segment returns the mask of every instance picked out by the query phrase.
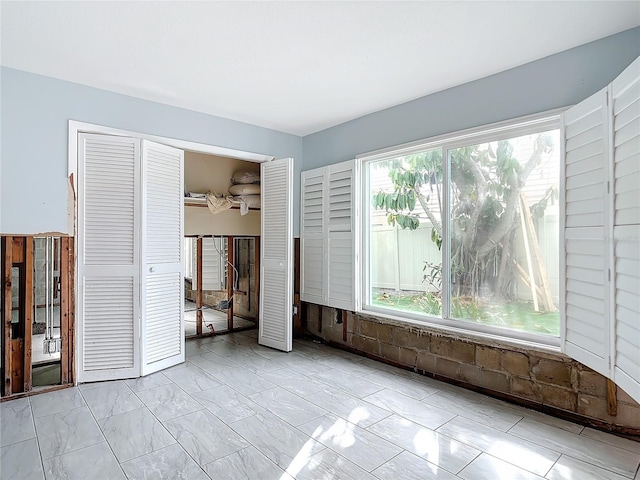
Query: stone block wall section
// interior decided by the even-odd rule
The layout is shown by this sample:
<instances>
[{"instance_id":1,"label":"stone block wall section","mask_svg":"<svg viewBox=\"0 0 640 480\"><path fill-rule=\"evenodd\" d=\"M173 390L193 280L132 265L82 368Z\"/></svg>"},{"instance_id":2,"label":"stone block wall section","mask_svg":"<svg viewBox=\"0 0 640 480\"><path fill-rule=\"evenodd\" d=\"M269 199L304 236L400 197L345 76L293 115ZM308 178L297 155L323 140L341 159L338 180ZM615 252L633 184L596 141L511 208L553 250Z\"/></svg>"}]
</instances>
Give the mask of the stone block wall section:
<instances>
[{"instance_id":1,"label":"stone block wall section","mask_svg":"<svg viewBox=\"0 0 640 480\"><path fill-rule=\"evenodd\" d=\"M343 325L338 323L335 309L309 304L307 308L307 329L310 334L321 338L332 345L343 348L436 378L470 388L532 408L598 428L633 435L640 435L640 405L619 388L617 398L617 416L607 414L607 382L606 378L578 362L560 353L535 349L470 337L459 336L431 328L348 312L345 342ZM319 323L321 307L323 311L321 329Z\"/></svg>"}]
</instances>

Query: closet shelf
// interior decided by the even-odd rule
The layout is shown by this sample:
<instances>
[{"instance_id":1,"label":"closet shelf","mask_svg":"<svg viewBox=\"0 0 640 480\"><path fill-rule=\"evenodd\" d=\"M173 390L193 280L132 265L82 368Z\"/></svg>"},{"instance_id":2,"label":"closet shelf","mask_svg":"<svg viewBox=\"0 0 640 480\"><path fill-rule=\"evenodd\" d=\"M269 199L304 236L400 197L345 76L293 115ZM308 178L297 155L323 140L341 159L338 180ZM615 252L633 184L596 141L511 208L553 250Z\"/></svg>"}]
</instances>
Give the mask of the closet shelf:
<instances>
[{"instance_id":1,"label":"closet shelf","mask_svg":"<svg viewBox=\"0 0 640 480\"><path fill-rule=\"evenodd\" d=\"M208 208L207 202L205 198L184 197L184 207L201 207ZM233 205L230 209L238 210L240 209L240 205ZM250 207L249 210L255 211L259 211L261 208Z\"/></svg>"}]
</instances>

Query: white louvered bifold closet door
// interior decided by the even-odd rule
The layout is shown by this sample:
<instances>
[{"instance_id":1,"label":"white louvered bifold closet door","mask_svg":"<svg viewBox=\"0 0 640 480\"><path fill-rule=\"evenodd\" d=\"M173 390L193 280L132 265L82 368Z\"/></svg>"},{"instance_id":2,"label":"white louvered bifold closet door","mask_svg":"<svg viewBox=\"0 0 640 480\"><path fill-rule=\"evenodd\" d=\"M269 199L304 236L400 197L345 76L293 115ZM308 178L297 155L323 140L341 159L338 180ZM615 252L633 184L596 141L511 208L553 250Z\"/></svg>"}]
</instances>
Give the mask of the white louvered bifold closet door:
<instances>
[{"instance_id":1,"label":"white louvered bifold closet door","mask_svg":"<svg viewBox=\"0 0 640 480\"><path fill-rule=\"evenodd\" d=\"M608 155L609 146L607 93L605 88L564 113L563 117L565 148L565 252L564 271L565 291L564 306L565 314L564 337L564 349L567 354L604 375L609 375L609 336L608 311L609 307L608 254L609 244L606 240L608 229L607 201Z\"/></svg>"},{"instance_id":2,"label":"white louvered bifold closet door","mask_svg":"<svg viewBox=\"0 0 640 480\"><path fill-rule=\"evenodd\" d=\"M139 334L139 297L140 275L139 240L140 184L139 139L101 135L79 134L78 139L78 319L78 382L85 382L138 377L140 373Z\"/></svg>"},{"instance_id":3,"label":"white louvered bifold closet door","mask_svg":"<svg viewBox=\"0 0 640 480\"><path fill-rule=\"evenodd\" d=\"M325 167L308 171L302 172L301 177L301 246L300 297L302 301L319 304L327 304L327 293L324 288L325 270L325 222L324 192L326 180Z\"/></svg>"},{"instance_id":4,"label":"white louvered bifold closet door","mask_svg":"<svg viewBox=\"0 0 640 480\"><path fill-rule=\"evenodd\" d=\"M203 239L202 268L202 290L219 290L223 289L223 282L226 260L226 251L222 237L207 237ZM197 249L196 245L197 239L193 238L192 252L193 278L192 289L195 291L200 280L197 275Z\"/></svg>"},{"instance_id":5,"label":"white louvered bifold closet door","mask_svg":"<svg viewBox=\"0 0 640 480\"><path fill-rule=\"evenodd\" d=\"M329 166L327 174L326 203L327 220L326 220L328 259L327 284L328 305L333 307L355 311L355 282L356 278L354 240L355 226L354 203L355 199L354 190L355 181L354 174L355 161L349 161Z\"/></svg>"},{"instance_id":6,"label":"white louvered bifold closet door","mask_svg":"<svg viewBox=\"0 0 640 480\"><path fill-rule=\"evenodd\" d=\"M163 145L143 140L142 145L142 318L141 326L142 376L184 362L185 357L184 344L183 291L184 287L183 236L183 151Z\"/></svg>"},{"instance_id":7,"label":"white louvered bifold closet door","mask_svg":"<svg viewBox=\"0 0 640 480\"><path fill-rule=\"evenodd\" d=\"M263 163L261 167L261 227L262 231L260 312L258 339L259 344L285 351L292 351L293 258L292 199L293 159L289 158Z\"/></svg>"},{"instance_id":8,"label":"white louvered bifold closet door","mask_svg":"<svg viewBox=\"0 0 640 480\"><path fill-rule=\"evenodd\" d=\"M614 347L614 382L640 403L640 59L636 59L611 85L611 92L613 116L613 150L614 170L613 181L614 203L614 215L613 236L615 241L614 262L613 268L615 284L614 298L615 318Z\"/></svg>"}]
</instances>

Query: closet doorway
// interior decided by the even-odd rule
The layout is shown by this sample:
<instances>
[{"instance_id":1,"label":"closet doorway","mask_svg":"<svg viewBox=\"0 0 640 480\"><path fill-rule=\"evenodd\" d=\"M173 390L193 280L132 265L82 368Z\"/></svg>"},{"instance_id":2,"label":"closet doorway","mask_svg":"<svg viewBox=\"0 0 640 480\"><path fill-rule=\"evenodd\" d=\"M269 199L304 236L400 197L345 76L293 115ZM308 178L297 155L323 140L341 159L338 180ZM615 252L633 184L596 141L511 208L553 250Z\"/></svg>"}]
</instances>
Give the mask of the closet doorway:
<instances>
[{"instance_id":1,"label":"closet doorway","mask_svg":"<svg viewBox=\"0 0 640 480\"><path fill-rule=\"evenodd\" d=\"M260 344L290 352L292 341L292 199L293 159L274 160L270 157L162 137L157 137L71 121L69 126L70 180L77 195L76 241L77 245L76 298L77 340L76 344L78 380L82 382L142 376L184 361L184 227L190 224L185 222L182 159L185 151L260 162L261 189L260 230L260 286L258 316L258 340ZM151 165L145 157L145 151L158 150L156 165ZM110 241L87 243L87 233ZM166 231L180 232L179 242L175 243L173 234L166 238ZM126 196L128 203L122 211L118 202ZM87 176L87 157L94 171ZM97 148L87 150L87 141L93 141ZM117 144L116 148L103 149L103 144ZM117 228L108 220L118 217ZM179 299L179 309L174 308L174 299ZM122 160L122 165L114 169L114 163ZM165 257L173 265L168 271ZM92 205L99 206L99 212L92 210ZM162 306L171 302L171 310ZM113 177L104 174L105 167Z\"/></svg>"}]
</instances>

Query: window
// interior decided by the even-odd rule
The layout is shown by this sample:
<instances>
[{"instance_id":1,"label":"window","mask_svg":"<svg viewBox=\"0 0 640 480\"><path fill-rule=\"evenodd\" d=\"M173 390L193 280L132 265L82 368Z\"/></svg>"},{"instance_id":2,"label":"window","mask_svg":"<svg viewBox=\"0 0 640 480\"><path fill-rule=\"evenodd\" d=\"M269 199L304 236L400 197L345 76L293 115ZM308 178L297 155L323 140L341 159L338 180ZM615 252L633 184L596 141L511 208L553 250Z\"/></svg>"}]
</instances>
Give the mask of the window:
<instances>
[{"instance_id":1,"label":"window","mask_svg":"<svg viewBox=\"0 0 640 480\"><path fill-rule=\"evenodd\" d=\"M558 117L554 116L446 138L363 158L365 274L363 309L426 322L433 322L491 333L525 338L545 336L551 344L559 335L559 214L558 195L561 148Z\"/></svg>"}]
</instances>

